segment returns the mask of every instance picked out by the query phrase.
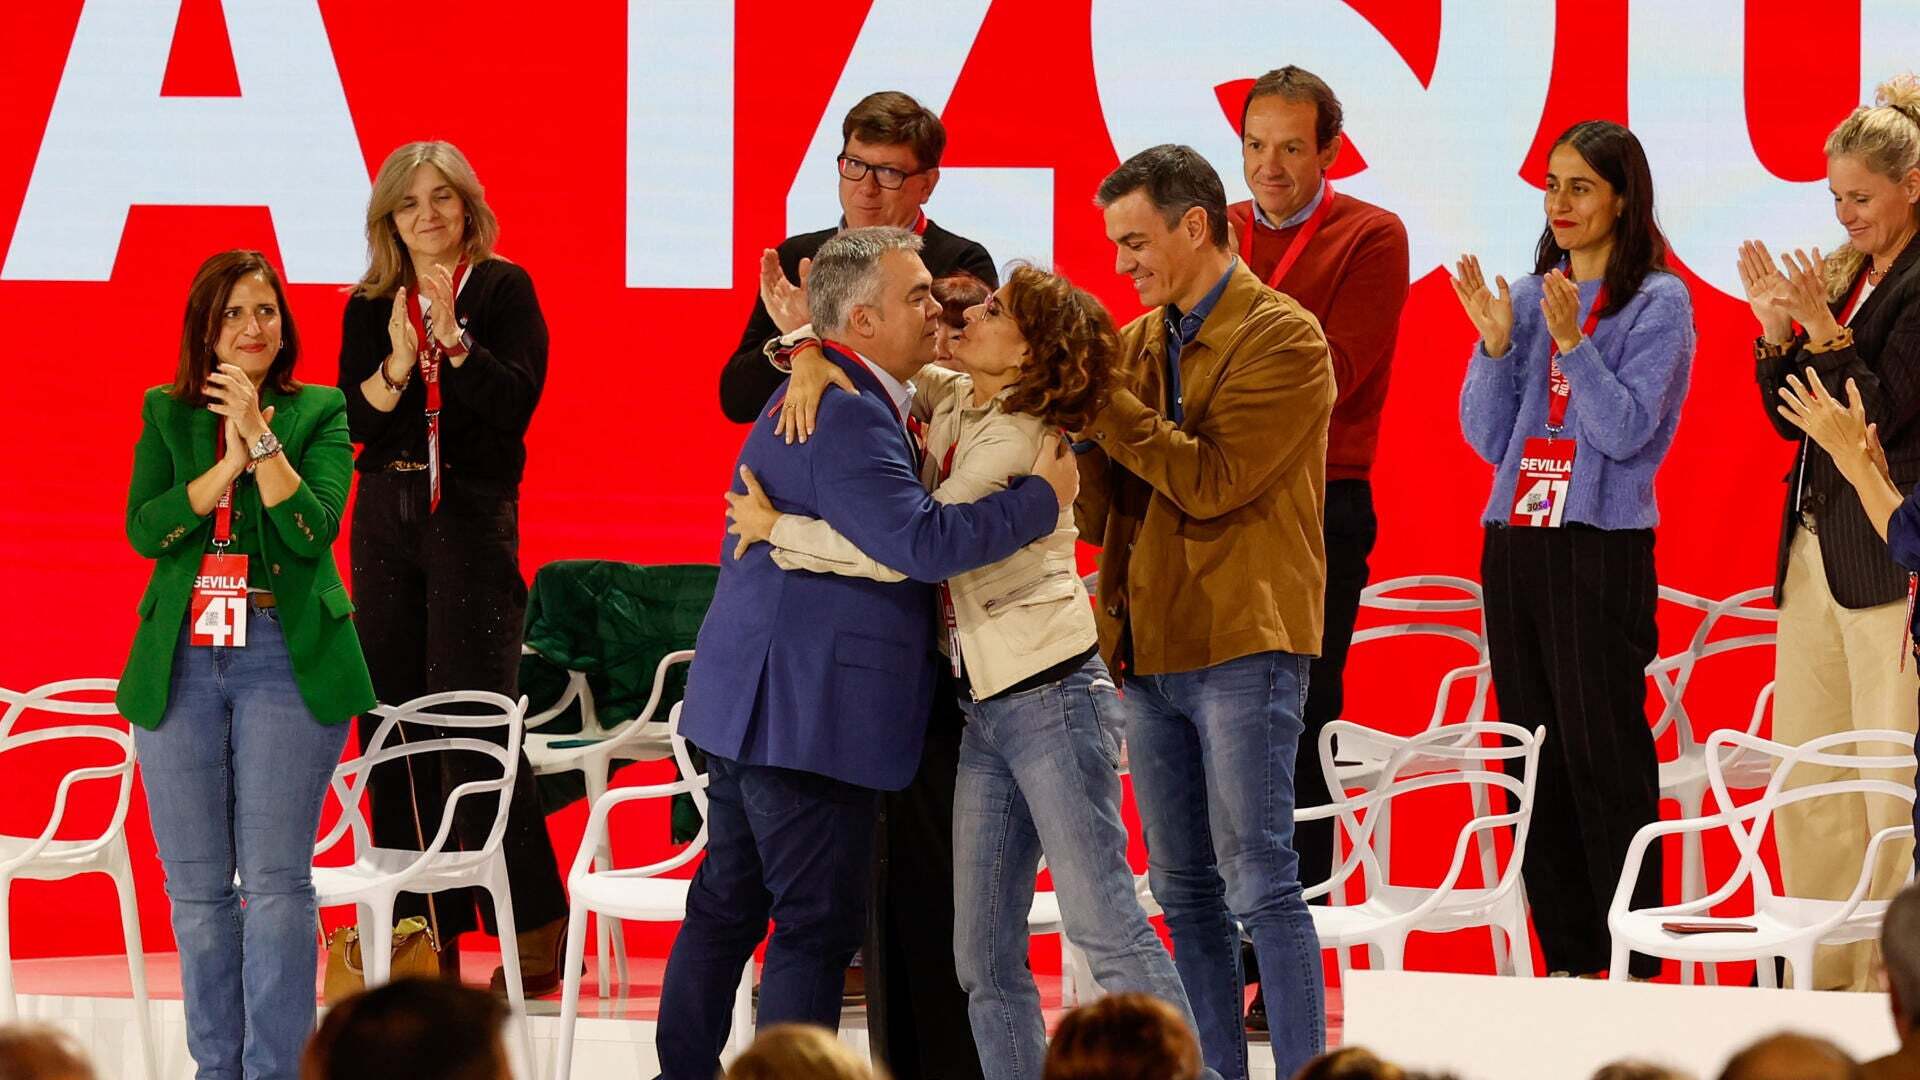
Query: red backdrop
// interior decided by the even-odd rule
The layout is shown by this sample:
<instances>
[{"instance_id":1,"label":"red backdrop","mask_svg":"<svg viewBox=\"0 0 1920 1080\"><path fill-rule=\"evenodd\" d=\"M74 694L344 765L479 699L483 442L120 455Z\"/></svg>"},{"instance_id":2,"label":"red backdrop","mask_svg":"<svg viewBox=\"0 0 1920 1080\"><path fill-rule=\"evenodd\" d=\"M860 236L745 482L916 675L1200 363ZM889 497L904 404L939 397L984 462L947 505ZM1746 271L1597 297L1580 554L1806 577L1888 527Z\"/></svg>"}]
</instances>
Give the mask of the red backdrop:
<instances>
[{"instance_id":1,"label":"red backdrop","mask_svg":"<svg viewBox=\"0 0 1920 1080\"><path fill-rule=\"evenodd\" d=\"M532 430L521 514L525 571L560 557L606 557L649 562L715 560L722 528L720 492L742 433L719 416L715 381L751 303L751 269L760 250L788 233L787 195L831 98L879 86L841 87L843 69L858 49L911 61L920 46L899 3L733 4L732 72L698 72L732 94L731 288L628 288L628 124L634 109L674 110L676 83L650 84L629 104L630 83L660 76L629 64L627 6L602 0L565 7L477 0L434 18L400 17L384 6L323 1L317 13L360 157L341 166L367 178L395 145L421 137L452 139L470 155L504 227L499 250L531 270L552 332L551 372ZM1681 28L1667 31L1668 5L1608 0L1507 5L1490 35L1443 23L1440 0L1186 5L978 0L984 16L956 74L945 107L953 192L965 168L1052 169L1051 207L934 196L929 213L962 234L1052 227L1029 242L1127 318L1139 311L1088 201L1098 181L1138 139L1116 149L1130 65L1145 56L1219 100L1162 137L1229 147L1243 79L1298 57L1344 56L1329 26L1404 66L1396 93L1449 92L1452 108L1399 115L1379 85L1345 85L1354 148L1337 167L1368 198L1368 162L1434 181L1405 198L1443 202L1464 170L1538 188L1551 137L1578 119L1702 124L1702 144L1730 138L1746 157L1735 163L1655 154L1664 212L1715 209L1714 167L1749 171L1766 183L1823 179L1823 134L1860 99L1862 36L1876 57L1920 28L1920 15L1868 27L1854 4L1834 4L1812 25L1785 0L1720 0L1705 6L1731 18L1733 50L1715 70L1673 74L1700 44ZM148 567L122 539L124 496L141 390L170 377L186 283L207 253L239 245L287 254L285 212L216 194L203 205L134 205L112 250L110 275L39 271L26 255L28 188L49 164L49 117L76 60L82 3L52 0L0 9L0 250L11 250L0 293L11 375L0 405L0 565L8 610L0 622L0 684L19 689L58 678L118 674ZM1674 237L1701 331L1691 394L1660 484L1662 582L1715 597L1768 580L1782 477L1791 455L1758 415L1746 343L1754 331L1745 305L1692 273L1728 282L1734 254L1725 231L1688 227ZM1417 256L1374 482L1382 527L1374 578L1431 571L1475 576L1488 471L1458 437L1456 396L1472 334L1428 251L1501 248L1505 273L1523 273L1512 238L1538 230L1538 202L1520 190L1502 243L1420 233L1446 206L1409 213ZM254 92L241 34L216 0L187 0L173 31L160 98L243 98ZM16 955L114 951L119 943L104 885L25 886L15 890ZM332 382L345 275L318 280L289 268L308 381ZM151 167L149 152L108 135L91 144L93 172L51 194L69 213L117 218L114 178ZM1770 240L1833 238L1824 185L1778 186L1743 227ZM1426 717L1432 682L1378 680L1390 661L1361 656L1353 672L1358 711L1403 729ZM211 114L222 171L269 167L300 130ZM1260 46L1258 64L1217 72L1178 47L1150 50L1170 19ZM673 257L675 205L716 205L708 174L689 168L682 192L655 179L640 244ZM149 945L167 944L163 894L142 812L132 815ZM0 786L0 826L33 828L49 762ZM1527 49L1545 81L1526 102L1476 80ZM1478 124L1519 118L1533 137L1492 161ZM1768 43L1789 40L1822 63L1784 78ZM569 859L584 818L578 808L551 821L563 860ZM1743 719L1758 669L1708 719ZM360 248L358 210L338 216L335 243ZM1244 191L1236 159L1215 160L1232 194ZM639 147L641 163L671 161L675 146ZM664 6L692 13L710 26L718 3ZM1457 962L1484 965L1482 943ZM95 4L89 19L130 4ZM1692 626L1674 621L1669 647Z\"/></svg>"}]
</instances>

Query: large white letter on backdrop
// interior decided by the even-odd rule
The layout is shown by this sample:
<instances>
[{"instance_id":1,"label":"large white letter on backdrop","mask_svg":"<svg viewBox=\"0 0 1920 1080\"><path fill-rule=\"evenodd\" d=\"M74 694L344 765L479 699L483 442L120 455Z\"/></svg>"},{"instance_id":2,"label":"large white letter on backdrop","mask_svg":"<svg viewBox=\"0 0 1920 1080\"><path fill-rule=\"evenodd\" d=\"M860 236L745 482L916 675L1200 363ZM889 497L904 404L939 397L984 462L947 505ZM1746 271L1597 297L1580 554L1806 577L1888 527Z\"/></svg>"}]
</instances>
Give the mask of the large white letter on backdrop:
<instances>
[{"instance_id":1,"label":"large white letter on backdrop","mask_svg":"<svg viewBox=\"0 0 1920 1080\"><path fill-rule=\"evenodd\" d=\"M632 0L628 6L626 245L625 283L628 288L730 288L733 282L734 58L735 4L730 0Z\"/></svg>"},{"instance_id":2,"label":"large white letter on backdrop","mask_svg":"<svg viewBox=\"0 0 1920 1080\"><path fill-rule=\"evenodd\" d=\"M1662 223L1679 257L1702 279L1731 296L1744 297L1735 266L1737 246L1748 237L1765 240L1777 253L1786 248L1818 246L1827 251L1845 239L1834 219L1826 180L1786 181L1761 166L1751 144L1745 98L1745 0L1707 0L1687 5L1635 0L1629 12L1629 105L1631 125L1645 146L1655 175ZM1877 83L1911 69L1920 50L1920 22L1909 0L1862 0L1861 103L1870 102ZM1766 78L1796 78L1785 70L1766 73Z\"/></svg>"},{"instance_id":3,"label":"large white letter on backdrop","mask_svg":"<svg viewBox=\"0 0 1920 1080\"><path fill-rule=\"evenodd\" d=\"M842 147L841 126L846 112L865 95L880 88L904 90L937 115L944 110L986 15L990 0L957 0L927 5L912 0L875 0L787 195L788 233L818 230L840 218L835 160ZM1053 233L1053 169L1047 168L944 167L927 214L944 226L983 244L997 260L1025 259L1042 266L1051 266Z\"/></svg>"},{"instance_id":4,"label":"large white letter on backdrop","mask_svg":"<svg viewBox=\"0 0 1920 1080\"><path fill-rule=\"evenodd\" d=\"M89 0L82 11L1 276L13 280L108 280L131 205L266 205L271 212L287 277L301 282L351 282L365 270L364 236L353 224L363 219L370 183L324 25L314 0L256 0L223 6L241 97L164 97L160 96L180 5L141 0Z\"/></svg>"},{"instance_id":5,"label":"large white letter on backdrop","mask_svg":"<svg viewBox=\"0 0 1920 1080\"><path fill-rule=\"evenodd\" d=\"M1541 195L1518 176L1544 105L1551 75L1554 34L1552 7L1522 0L1444 5L1437 62L1429 85L1423 86L1388 40L1342 0L1187 0L1170 20L1160 5L1144 0L1094 0L1092 33L1095 73L1110 135L1120 159L1159 143L1182 142L1194 146L1217 167L1232 202L1246 197L1237 132L1221 112L1214 87L1291 63L1324 77L1343 101L1346 127L1368 163L1364 171L1341 182L1342 188L1400 214L1409 229L1411 276L1416 280L1470 249L1511 276L1525 272L1542 225Z\"/></svg>"}]
</instances>

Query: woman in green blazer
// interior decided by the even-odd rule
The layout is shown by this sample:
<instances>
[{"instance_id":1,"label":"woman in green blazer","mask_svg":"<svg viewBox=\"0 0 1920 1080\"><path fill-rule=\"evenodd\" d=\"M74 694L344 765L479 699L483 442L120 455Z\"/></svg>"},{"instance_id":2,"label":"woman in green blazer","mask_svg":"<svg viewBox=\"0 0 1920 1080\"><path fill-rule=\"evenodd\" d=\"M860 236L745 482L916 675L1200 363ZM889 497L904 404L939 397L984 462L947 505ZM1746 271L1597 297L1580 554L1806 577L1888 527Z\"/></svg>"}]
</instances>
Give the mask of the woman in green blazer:
<instances>
[{"instance_id":1,"label":"woman in green blazer","mask_svg":"<svg viewBox=\"0 0 1920 1080\"><path fill-rule=\"evenodd\" d=\"M136 553L156 561L116 700L133 727L153 830L165 871L181 965L190 1050L203 1077L294 1077L315 1015L316 915L309 863L327 786L344 744L348 719L376 704L347 596L331 556L353 468L343 394L332 386L302 386L292 378L299 342L279 277L259 252L228 251L205 261L189 292L175 382L147 391L128 500L127 533ZM243 558L245 599L225 604L195 597L201 581L233 577L235 557Z\"/></svg>"}]
</instances>

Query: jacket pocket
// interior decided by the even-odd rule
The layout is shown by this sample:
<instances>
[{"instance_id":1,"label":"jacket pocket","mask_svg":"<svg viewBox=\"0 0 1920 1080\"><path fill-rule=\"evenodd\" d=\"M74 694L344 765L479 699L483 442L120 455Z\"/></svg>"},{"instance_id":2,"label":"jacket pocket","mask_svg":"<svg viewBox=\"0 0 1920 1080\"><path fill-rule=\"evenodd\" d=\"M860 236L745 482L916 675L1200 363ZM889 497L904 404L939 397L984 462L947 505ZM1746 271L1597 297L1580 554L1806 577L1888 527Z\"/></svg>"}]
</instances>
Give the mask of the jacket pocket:
<instances>
[{"instance_id":1,"label":"jacket pocket","mask_svg":"<svg viewBox=\"0 0 1920 1080\"><path fill-rule=\"evenodd\" d=\"M331 616L338 619L346 619L356 610L344 585L336 583L324 588L319 595L324 610Z\"/></svg>"},{"instance_id":2,"label":"jacket pocket","mask_svg":"<svg viewBox=\"0 0 1920 1080\"><path fill-rule=\"evenodd\" d=\"M844 632L836 635L834 659L839 666L862 668L897 674L910 672L908 650L900 643L881 638Z\"/></svg>"},{"instance_id":3,"label":"jacket pocket","mask_svg":"<svg viewBox=\"0 0 1920 1080\"><path fill-rule=\"evenodd\" d=\"M995 596L985 599L981 606L989 616L998 617L1018 608L1045 605L1072 598L1076 593L1076 576L1069 570L1058 569L1047 571Z\"/></svg>"}]
</instances>

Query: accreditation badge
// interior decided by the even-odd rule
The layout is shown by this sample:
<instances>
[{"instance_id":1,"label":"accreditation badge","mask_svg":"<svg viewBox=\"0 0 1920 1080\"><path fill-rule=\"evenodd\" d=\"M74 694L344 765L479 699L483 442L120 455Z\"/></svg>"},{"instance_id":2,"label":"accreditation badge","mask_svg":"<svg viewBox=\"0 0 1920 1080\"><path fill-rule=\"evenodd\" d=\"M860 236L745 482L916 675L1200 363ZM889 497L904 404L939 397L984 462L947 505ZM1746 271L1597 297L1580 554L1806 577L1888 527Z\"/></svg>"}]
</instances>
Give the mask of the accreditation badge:
<instances>
[{"instance_id":1,"label":"accreditation badge","mask_svg":"<svg viewBox=\"0 0 1920 1080\"><path fill-rule=\"evenodd\" d=\"M1575 440L1534 437L1526 440L1519 466L1510 525L1528 527L1559 527L1562 523L1573 470L1576 447Z\"/></svg>"},{"instance_id":2,"label":"accreditation badge","mask_svg":"<svg viewBox=\"0 0 1920 1080\"><path fill-rule=\"evenodd\" d=\"M248 560L246 555L212 553L204 556L194 583L189 606L190 644L198 646L245 647L248 608L247 591Z\"/></svg>"}]
</instances>

